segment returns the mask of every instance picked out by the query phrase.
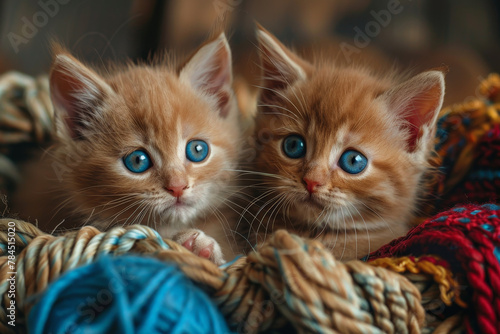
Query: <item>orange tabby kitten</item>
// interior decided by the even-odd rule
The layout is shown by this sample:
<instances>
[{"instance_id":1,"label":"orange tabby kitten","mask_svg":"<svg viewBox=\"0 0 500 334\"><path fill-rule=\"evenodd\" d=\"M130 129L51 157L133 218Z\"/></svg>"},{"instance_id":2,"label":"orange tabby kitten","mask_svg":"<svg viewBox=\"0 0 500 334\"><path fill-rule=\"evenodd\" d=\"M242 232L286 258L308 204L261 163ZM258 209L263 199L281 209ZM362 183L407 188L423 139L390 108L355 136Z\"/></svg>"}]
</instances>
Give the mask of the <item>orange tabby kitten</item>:
<instances>
[{"instance_id":1,"label":"orange tabby kitten","mask_svg":"<svg viewBox=\"0 0 500 334\"><path fill-rule=\"evenodd\" d=\"M28 204L18 210L25 216L39 220L43 228L54 227L48 221L56 222L66 219L63 228L75 222L93 224L105 229L111 226L141 223L158 228L162 235L174 238L199 255L209 258L219 264L224 262L219 245L199 229L213 233L222 231L221 223L225 223L218 208L229 196L240 151L240 136L237 105L232 90L231 54L225 35L221 35L203 46L176 72L170 65L129 65L125 67L113 68L99 74L76 59L64 50L57 49L50 77L51 96L57 116L56 127L57 141L45 162L49 164L58 203L44 203L43 212L31 213ZM30 191L40 201L53 195ZM59 210L57 219L52 217L57 206ZM224 239L222 234L217 236L218 240Z\"/></svg>"},{"instance_id":2,"label":"orange tabby kitten","mask_svg":"<svg viewBox=\"0 0 500 334\"><path fill-rule=\"evenodd\" d=\"M263 81L255 132L256 156L253 174L260 180L254 184L256 209L250 218L250 241L261 242L274 230L283 228L303 236L320 239L332 250L335 256L344 260L359 258L407 232L421 192L423 177L429 170L428 159L433 147L437 119L444 95L444 74L436 70L422 73L408 80L400 80L393 72L379 77L362 67L337 67L327 60L308 63L289 50L268 32L261 28L257 31L263 70Z\"/></svg>"}]
</instances>

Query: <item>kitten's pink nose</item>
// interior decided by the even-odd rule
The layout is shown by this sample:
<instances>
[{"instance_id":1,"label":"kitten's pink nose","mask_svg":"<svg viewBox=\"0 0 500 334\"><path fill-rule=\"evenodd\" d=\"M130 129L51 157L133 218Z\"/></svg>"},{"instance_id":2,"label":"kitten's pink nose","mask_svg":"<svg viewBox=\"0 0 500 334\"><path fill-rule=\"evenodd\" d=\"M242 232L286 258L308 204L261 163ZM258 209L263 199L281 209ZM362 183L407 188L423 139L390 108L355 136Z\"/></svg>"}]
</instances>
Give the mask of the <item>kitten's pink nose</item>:
<instances>
[{"instance_id":1,"label":"kitten's pink nose","mask_svg":"<svg viewBox=\"0 0 500 334\"><path fill-rule=\"evenodd\" d=\"M167 186L166 189L171 195L178 198L182 196L183 195L183 191L188 188L187 184L183 183L172 183Z\"/></svg>"},{"instance_id":2,"label":"kitten's pink nose","mask_svg":"<svg viewBox=\"0 0 500 334\"><path fill-rule=\"evenodd\" d=\"M306 187L309 193L311 194L315 192L316 192L317 188L323 185L319 182L315 180L311 180L306 178L303 178L304 182L306 183Z\"/></svg>"}]
</instances>

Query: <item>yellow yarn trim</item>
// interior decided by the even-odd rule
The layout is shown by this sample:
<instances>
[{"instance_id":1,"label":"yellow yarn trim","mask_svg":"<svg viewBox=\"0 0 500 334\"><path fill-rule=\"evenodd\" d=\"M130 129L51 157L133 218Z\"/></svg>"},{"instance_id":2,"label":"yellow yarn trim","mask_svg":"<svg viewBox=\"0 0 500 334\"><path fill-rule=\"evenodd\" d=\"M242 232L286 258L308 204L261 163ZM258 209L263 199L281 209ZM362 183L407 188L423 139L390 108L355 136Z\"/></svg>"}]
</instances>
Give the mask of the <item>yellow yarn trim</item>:
<instances>
[{"instance_id":1,"label":"yellow yarn trim","mask_svg":"<svg viewBox=\"0 0 500 334\"><path fill-rule=\"evenodd\" d=\"M381 258L374 260L368 263L374 266L380 267L399 273L409 272L415 274L426 274L432 276L433 280L439 285L440 295L441 300L449 307L454 302L465 309L468 305L459 297L460 291L458 282L453 277L453 275L450 270L426 260L419 260L421 258L399 257L397 258Z\"/></svg>"}]
</instances>

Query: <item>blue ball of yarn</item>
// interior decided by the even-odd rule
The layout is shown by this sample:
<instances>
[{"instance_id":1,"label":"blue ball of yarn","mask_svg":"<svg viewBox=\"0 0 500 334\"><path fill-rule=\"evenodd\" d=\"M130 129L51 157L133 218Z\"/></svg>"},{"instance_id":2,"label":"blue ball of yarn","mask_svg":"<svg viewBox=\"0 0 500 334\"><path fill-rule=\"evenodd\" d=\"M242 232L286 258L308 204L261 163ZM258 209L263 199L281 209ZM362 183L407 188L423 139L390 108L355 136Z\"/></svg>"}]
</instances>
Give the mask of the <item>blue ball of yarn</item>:
<instances>
[{"instance_id":1,"label":"blue ball of yarn","mask_svg":"<svg viewBox=\"0 0 500 334\"><path fill-rule=\"evenodd\" d=\"M32 334L53 333L121 333L125 334L144 333L148 334L165 333L229 333L226 323L220 312L204 292L196 286L174 264L167 264L151 258L132 256L111 257L103 256L95 262L68 272L52 283L33 307L28 316L28 332Z\"/></svg>"}]
</instances>

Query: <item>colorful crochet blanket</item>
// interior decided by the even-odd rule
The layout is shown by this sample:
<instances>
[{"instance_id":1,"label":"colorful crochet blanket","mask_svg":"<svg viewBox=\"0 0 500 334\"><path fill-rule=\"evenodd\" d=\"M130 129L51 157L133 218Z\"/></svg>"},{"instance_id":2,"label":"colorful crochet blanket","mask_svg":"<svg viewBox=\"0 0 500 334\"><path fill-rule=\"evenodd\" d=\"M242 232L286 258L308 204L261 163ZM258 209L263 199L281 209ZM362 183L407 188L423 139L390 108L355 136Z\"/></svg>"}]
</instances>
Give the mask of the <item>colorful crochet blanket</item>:
<instances>
[{"instance_id":1,"label":"colorful crochet blanket","mask_svg":"<svg viewBox=\"0 0 500 334\"><path fill-rule=\"evenodd\" d=\"M370 260L402 256L425 257L451 271L455 279L459 284L459 293L463 302L464 324L468 333L498 333L500 329L500 206L486 203L498 203L500 188L500 77L494 73L480 85L479 90L480 95L471 101L446 108L442 112L437 135L435 164L441 173L433 182L428 202L435 216L426 220L421 224L409 232L407 236L397 239L370 255ZM446 317L446 312L457 312L457 310L440 310L440 317Z\"/></svg>"}]
</instances>

